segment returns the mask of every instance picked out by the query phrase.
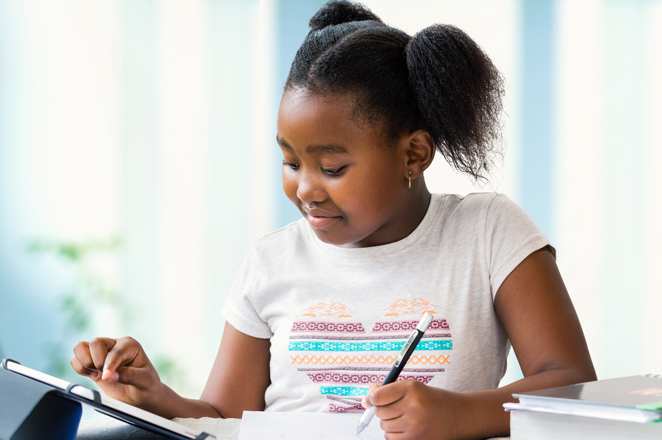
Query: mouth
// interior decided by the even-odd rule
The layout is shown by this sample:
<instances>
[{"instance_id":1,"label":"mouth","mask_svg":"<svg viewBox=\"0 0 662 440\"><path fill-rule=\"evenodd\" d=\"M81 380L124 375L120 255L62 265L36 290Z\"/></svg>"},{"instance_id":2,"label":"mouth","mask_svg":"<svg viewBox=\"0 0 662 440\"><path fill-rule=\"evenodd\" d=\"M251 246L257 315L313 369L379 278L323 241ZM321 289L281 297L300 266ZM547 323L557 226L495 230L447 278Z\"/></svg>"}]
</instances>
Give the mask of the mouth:
<instances>
[{"instance_id":1,"label":"mouth","mask_svg":"<svg viewBox=\"0 0 662 440\"><path fill-rule=\"evenodd\" d=\"M309 223L312 227L320 229L324 228L341 219L341 216L335 215L316 209L307 210L302 208L302 211L307 219Z\"/></svg>"}]
</instances>

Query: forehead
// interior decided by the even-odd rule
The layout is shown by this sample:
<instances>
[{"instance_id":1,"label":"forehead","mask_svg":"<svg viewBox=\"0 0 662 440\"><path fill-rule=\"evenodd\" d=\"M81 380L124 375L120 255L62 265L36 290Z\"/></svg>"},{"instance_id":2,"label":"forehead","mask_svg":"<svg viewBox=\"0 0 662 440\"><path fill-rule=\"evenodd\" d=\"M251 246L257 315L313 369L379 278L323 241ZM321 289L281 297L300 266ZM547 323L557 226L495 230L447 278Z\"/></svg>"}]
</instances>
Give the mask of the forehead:
<instances>
[{"instance_id":1,"label":"forehead","mask_svg":"<svg viewBox=\"0 0 662 440\"><path fill-rule=\"evenodd\" d=\"M350 95L316 95L304 90L297 89L285 91L281 101L278 114L278 139L290 146L304 148L310 145L341 145L350 151L358 145L367 143L380 144L381 138L376 130L368 124L358 122L357 118L353 115L355 107L355 99Z\"/></svg>"}]
</instances>

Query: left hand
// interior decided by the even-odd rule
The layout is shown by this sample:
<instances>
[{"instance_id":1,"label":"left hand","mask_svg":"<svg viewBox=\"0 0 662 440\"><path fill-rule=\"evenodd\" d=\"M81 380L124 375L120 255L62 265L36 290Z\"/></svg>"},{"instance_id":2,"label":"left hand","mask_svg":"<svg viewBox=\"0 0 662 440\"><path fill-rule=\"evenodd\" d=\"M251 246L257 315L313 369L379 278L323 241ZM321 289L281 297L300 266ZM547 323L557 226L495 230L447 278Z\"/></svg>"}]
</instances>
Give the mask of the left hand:
<instances>
[{"instance_id":1,"label":"left hand","mask_svg":"<svg viewBox=\"0 0 662 440\"><path fill-rule=\"evenodd\" d=\"M401 380L382 387L377 383L371 384L368 393L364 398L362 404L367 408L375 405L375 414L380 420L380 426L385 432L385 440L401 440L448 439L461 437L461 433L457 431L457 427L461 426L463 413L462 409L464 401L461 394L433 387L429 387L415 380Z\"/></svg>"}]
</instances>

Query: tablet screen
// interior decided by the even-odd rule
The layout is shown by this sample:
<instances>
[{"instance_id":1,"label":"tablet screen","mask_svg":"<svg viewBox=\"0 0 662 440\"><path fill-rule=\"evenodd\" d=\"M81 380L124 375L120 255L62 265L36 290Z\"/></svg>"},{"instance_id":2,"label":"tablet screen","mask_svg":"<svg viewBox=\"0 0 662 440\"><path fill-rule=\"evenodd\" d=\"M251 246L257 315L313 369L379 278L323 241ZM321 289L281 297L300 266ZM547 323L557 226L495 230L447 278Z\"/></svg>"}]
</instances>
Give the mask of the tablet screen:
<instances>
[{"instance_id":1,"label":"tablet screen","mask_svg":"<svg viewBox=\"0 0 662 440\"><path fill-rule=\"evenodd\" d=\"M109 397L102 392L99 392L103 408L99 408L101 413L105 409L109 409L108 413L119 419L124 414L147 423L192 439L198 437L202 432L187 427L149 412ZM7 369L14 372L65 391L72 384L66 381L29 368L15 362L8 360L6 363ZM90 389L82 385L74 384L70 390L71 394L81 397L83 403L87 402L96 409L94 402L94 392ZM213 439L215 436L210 435L207 439Z\"/></svg>"}]
</instances>

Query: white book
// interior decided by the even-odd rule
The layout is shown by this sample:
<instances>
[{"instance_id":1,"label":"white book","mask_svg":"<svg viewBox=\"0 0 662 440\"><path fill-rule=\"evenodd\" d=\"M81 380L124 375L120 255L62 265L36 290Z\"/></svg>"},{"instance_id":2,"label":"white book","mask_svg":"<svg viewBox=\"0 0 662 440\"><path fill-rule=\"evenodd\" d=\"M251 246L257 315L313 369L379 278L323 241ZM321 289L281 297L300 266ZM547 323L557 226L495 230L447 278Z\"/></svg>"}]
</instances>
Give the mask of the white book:
<instances>
[{"instance_id":1,"label":"white book","mask_svg":"<svg viewBox=\"0 0 662 440\"><path fill-rule=\"evenodd\" d=\"M504 403L504 408L511 413L511 436L512 440L593 439L662 439L662 377L654 375L642 375L596 381L517 394L512 395L519 399L519 403Z\"/></svg>"},{"instance_id":2,"label":"white book","mask_svg":"<svg viewBox=\"0 0 662 440\"><path fill-rule=\"evenodd\" d=\"M593 439L608 440L622 440L626 439L649 440L662 440L662 423L642 423L578 416L567 415L528 411L511 411L510 415L511 433L511 440L589 440Z\"/></svg>"}]
</instances>

